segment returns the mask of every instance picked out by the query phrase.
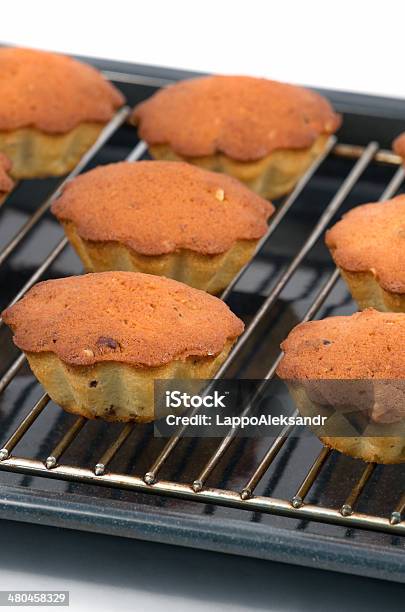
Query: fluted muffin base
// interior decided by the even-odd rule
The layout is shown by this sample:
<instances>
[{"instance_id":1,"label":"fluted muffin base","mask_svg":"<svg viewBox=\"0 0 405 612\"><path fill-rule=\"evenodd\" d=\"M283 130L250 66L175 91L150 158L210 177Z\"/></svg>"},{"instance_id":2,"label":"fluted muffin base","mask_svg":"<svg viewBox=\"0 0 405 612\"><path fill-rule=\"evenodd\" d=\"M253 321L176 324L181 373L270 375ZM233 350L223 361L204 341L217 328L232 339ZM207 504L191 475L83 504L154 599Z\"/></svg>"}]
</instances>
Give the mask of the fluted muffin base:
<instances>
[{"instance_id":1,"label":"fluted muffin base","mask_svg":"<svg viewBox=\"0 0 405 612\"><path fill-rule=\"evenodd\" d=\"M50 176L58 176L66 174L74 168L84 154L97 139L105 124L88 122L79 125L69 132L60 134L45 133L35 128L25 128L9 131L0 131L0 151L4 152L12 162L11 176L16 179L25 179L40 178Z\"/></svg>"},{"instance_id":2,"label":"fluted muffin base","mask_svg":"<svg viewBox=\"0 0 405 612\"><path fill-rule=\"evenodd\" d=\"M62 407L65 411L92 419L100 418L107 421L120 421L149 422L155 420L154 401L154 381L164 379L210 379L225 360L234 342L228 341L219 355L210 357L200 358L189 357L184 360L178 360L159 367L140 367L118 362L102 362L89 366L74 366L66 364L54 354L49 352L37 353L25 353L32 371L54 402Z\"/></svg>"},{"instance_id":3,"label":"fluted muffin base","mask_svg":"<svg viewBox=\"0 0 405 612\"><path fill-rule=\"evenodd\" d=\"M141 272L158 276L164 276L184 283L192 287L214 294L218 294L226 288L241 268L251 259L257 244L258 240L239 240L225 253L217 255L205 255L186 249L181 249L173 253L147 256L138 253L124 245L116 242L103 242L89 241L80 237L73 222L62 222L67 237L79 256L88 272L101 272L115 270L137 272Z\"/></svg>"},{"instance_id":4,"label":"fluted muffin base","mask_svg":"<svg viewBox=\"0 0 405 612\"><path fill-rule=\"evenodd\" d=\"M360 309L373 308L380 311L387 312L405 312L405 294L394 293L386 290L380 285L375 275L371 272L352 272L339 268L341 274L346 283L353 298L357 303Z\"/></svg>"},{"instance_id":5,"label":"fluted muffin base","mask_svg":"<svg viewBox=\"0 0 405 612\"><path fill-rule=\"evenodd\" d=\"M368 462L373 462L385 464L395 464L405 462L405 425L402 421L389 424L369 422L365 430L365 435L357 436L352 432L346 436L324 436L316 434L324 445L350 456ZM326 407L316 403L309 396L303 384L296 381L292 382L286 381L291 395L301 415L312 417L319 414L329 417L327 429L342 433L347 432L350 427L350 423L344 416L345 411ZM359 407L354 406L346 410L353 412Z\"/></svg>"},{"instance_id":6,"label":"fluted muffin base","mask_svg":"<svg viewBox=\"0 0 405 612\"><path fill-rule=\"evenodd\" d=\"M219 172L229 175L239 180L255 192L268 199L276 199L289 193L294 187L300 178L324 149L328 140L329 135L321 135L311 147L303 149L290 149L276 150L269 155L257 161L247 162L236 161L221 153L210 156L202 157L187 157L181 156L174 152L169 145L164 144L158 145L150 145L149 150L151 155L157 160L176 161L184 161L198 166L207 170Z\"/></svg>"}]
</instances>

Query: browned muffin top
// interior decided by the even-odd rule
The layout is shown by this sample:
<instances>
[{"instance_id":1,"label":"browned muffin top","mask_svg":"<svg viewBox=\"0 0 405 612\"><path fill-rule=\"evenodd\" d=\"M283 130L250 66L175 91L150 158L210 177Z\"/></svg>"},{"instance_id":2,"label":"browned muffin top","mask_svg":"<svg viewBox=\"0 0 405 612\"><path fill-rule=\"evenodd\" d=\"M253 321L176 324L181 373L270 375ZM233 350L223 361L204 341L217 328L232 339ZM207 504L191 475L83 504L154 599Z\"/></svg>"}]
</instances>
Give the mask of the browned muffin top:
<instances>
[{"instance_id":1,"label":"browned muffin top","mask_svg":"<svg viewBox=\"0 0 405 612\"><path fill-rule=\"evenodd\" d=\"M399 135L392 143L392 147L395 153L405 159L405 132Z\"/></svg>"},{"instance_id":2,"label":"browned muffin top","mask_svg":"<svg viewBox=\"0 0 405 612\"><path fill-rule=\"evenodd\" d=\"M366 204L355 208L350 211L334 226L326 234L326 244L330 249L335 263L341 268L350 272L365 272L369 271L373 273L381 287L393 293L405 293L405 194L385 202Z\"/></svg>"},{"instance_id":3,"label":"browned muffin top","mask_svg":"<svg viewBox=\"0 0 405 612\"><path fill-rule=\"evenodd\" d=\"M340 117L335 113L327 100L316 93L303 88L270 80L243 76L211 76L180 82L159 91L147 100L137 105L133 111L132 122L139 125L139 135L149 144L168 144L178 154L191 157L207 156L220 152L235 160L248 161L261 159L277 149L297 149L310 147L320 135L335 132L340 124Z\"/></svg>"},{"instance_id":4,"label":"browned muffin top","mask_svg":"<svg viewBox=\"0 0 405 612\"><path fill-rule=\"evenodd\" d=\"M405 379L405 314L380 312L372 309L368 309L350 316L338 316L301 324L294 328L281 346L284 355L276 373L283 379L295 380L308 379Z\"/></svg>"},{"instance_id":5,"label":"browned muffin top","mask_svg":"<svg viewBox=\"0 0 405 612\"><path fill-rule=\"evenodd\" d=\"M89 365L103 361L113 361L132 364L138 366L159 366L174 360L183 360L189 357L202 358L219 354L228 340L233 340L242 333L244 325L222 301L204 292L167 278L132 272L105 272L42 282L33 287L22 299L3 313L4 320L13 330L15 344L25 352L52 352L69 365Z\"/></svg>"},{"instance_id":6,"label":"browned muffin top","mask_svg":"<svg viewBox=\"0 0 405 612\"><path fill-rule=\"evenodd\" d=\"M274 210L274 206L257 195L233 178L221 174L210 172L182 162L143 161L135 163L123 162L100 167L90 171L69 182L60 198L54 203L52 210L59 220L73 222L82 238L94 241L114 241L122 243L139 253L146 255L157 255L170 253L180 249L187 249L206 254L216 254L226 252L237 240L261 238L267 230L267 220Z\"/></svg>"},{"instance_id":7,"label":"browned muffin top","mask_svg":"<svg viewBox=\"0 0 405 612\"><path fill-rule=\"evenodd\" d=\"M0 48L0 130L13 130L25 127L34 127L49 133L66 133L82 122L106 122L112 118L115 110L123 104L124 98L120 92L102 76L100 72L92 67L65 56L53 53L20 48Z\"/></svg>"},{"instance_id":8,"label":"browned muffin top","mask_svg":"<svg viewBox=\"0 0 405 612\"><path fill-rule=\"evenodd\" d=\"M4 154L0 152L0 193L4 194L8 192L12 189L14 184L8 173L11 169L11 162Z\"/></svg>"}]
</instances>

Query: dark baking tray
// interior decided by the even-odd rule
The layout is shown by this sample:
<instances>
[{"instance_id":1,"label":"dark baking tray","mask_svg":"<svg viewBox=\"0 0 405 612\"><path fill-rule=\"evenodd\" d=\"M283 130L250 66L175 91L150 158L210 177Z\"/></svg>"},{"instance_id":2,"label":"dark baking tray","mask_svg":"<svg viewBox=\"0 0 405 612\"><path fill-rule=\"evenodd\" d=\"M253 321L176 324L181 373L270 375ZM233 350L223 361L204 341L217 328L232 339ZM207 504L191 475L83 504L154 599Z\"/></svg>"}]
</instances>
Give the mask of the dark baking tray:
<instances>
[{"instance_id":1,"label":"dark baking tray","mask_svg":"<svg viewBox=\"0 0 405 612\"><path fill-rule=\"evenodd\" d=\"M281 561L404 582L405 559L403 538L382 533L295 519L160 496L17 474L0 471L0 509L2 518L99 532ZM228 301L234 311L246 320L256 311L280 270L289 263L352 166L353 161L329 157L294 205L263 251L239 283ZM258 379L265 374L276 354L280 341L303 315L334 266L320 239L293 277L232 369L234 375ZM405 128L405 101L332 91L323 91L345 118L338 138L342 142L363 145L374 139L388 149L393 138ZM48 213L0 270L0 307L5 306L35 270L62 235L62 230ZM309 437L291 438L258 487L257 493L289 499L297 488L320 448L318 439ZM151 95L158 86L192 75L182 71L85 58L107 72L126 95L130 105ZM237 439L209 480L209 485L240 490L269 445L267 440ZM335 507L342 503L361 472L362 464L335 452L310 492L308 501ZM0 212L0 249L57 184L58 180L24 181ZM48 407L16 448L17 455L43 459L74 418L55 407ZM0 398L0 424L2 442L42 393L27 369L23 369ZM404 488L404 471L401 465L377 468L361 499L359 510L384 516L395 504ZM219 441L184 439L161 473L162 478L190 483ZM142 474L154 460L164 441L151 438L146 428L138 428L111 464L114 471ZM112 439L117 429L95 422L88 424L64 456L63 463L91 466ZM391 166L371 164L338 214L358 203L377 199L395 170ZM123 127L111 139L91 165L124 159L137 142L134 128ZM320 311L319 316L350 313L356 309L340 281ZM44 278L51 278L82 272L80 263L69 247L55 262ZM7 330L1 330L0 373L9 366L16 353Z\"/></svg>"}]
</instances>

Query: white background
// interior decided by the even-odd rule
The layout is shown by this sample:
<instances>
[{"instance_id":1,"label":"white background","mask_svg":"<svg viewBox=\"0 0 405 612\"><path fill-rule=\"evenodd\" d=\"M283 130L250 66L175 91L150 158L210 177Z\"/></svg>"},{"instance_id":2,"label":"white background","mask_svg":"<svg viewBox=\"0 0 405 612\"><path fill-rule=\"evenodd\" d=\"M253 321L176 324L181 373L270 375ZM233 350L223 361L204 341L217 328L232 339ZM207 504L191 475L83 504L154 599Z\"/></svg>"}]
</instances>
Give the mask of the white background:
<instances>
[{"instance_id":1,"label":"white background","mask_svg":"<svg viewBox=\"0 0 405 612\"><path fill-rule=\"evenodd\" d=\"M64 0L4 0L1 4L0 41L73 53L214 72L243 73L267 76L282 80L326 87L405 97L404 59L405 51L405 3L401 0L176 0Z\"/></svg>"},{"instance_id":2,"label":"white background","mask_svg":"<svg viewBox=\"0 0 405 612\"><path fill-rule=\"evenodd\" d=\"M405 3L401 0L274 1L270 0L164 0L123 1L63 0L3 0L0 9L0 41L72 53L204 71L260 75L303 84L401 97L405 98L404 60L405 48ZM4 536L0 564L0 588L26 588L71 589L73 610L146 610L218 610L223 609L322 610L327 600L329 611L340 601L342 609L373 610L399 598L397 586L341 576L328 578L328 574L234 558L215 557L207 553L188 552L98 536L49 530L9 523ZM339 594L333 597L333 584Z\"/></svg>"}]
</instances>

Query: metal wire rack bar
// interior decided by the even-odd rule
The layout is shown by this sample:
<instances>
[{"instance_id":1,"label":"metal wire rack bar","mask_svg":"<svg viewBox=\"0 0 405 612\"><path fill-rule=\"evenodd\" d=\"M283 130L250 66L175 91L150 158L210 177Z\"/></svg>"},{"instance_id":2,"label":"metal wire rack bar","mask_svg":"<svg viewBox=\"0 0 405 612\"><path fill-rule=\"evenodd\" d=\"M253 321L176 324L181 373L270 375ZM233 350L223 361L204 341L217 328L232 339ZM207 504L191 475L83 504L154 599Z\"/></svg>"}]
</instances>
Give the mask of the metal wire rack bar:
<instances>
[{"instance_id":1,"label":"metal wire rack bar","mask_svg":"<svg viewBox=\"0 0 405 612\"><path fill-rule=\"evenodd\" d=\"M343 516L350 516L353 512L353 508L370 478L375 469L376 465L375 463L370 463L366 465L366 466L360 478L355 485L344 503L341 508L340 511Z\"/></svg>"},{"instance_id":2,"label":"metal wire rack bar","mask_svg":"<svg viewBox=\"0 0 405 612\"><path fill-rule=\"evenodd\" d=\"M357 159L361 157L366 147L352 144L337 143L332 152L335 155L342 158L353 159ZM402 158L390 150L380 149L375 152L375 154L372 161L398 166L402 164Z\"/></svg>"},{"instance_id":3,"label":"metal wire rack bar","mask_svg":"<svg viewBox=\"0 0 405 612\"><path fill-rule=\"evenodd\" d=\"M49 395L44 394L37 402L25 418L21 422L17 428L1 449L0 452L0 461L8 458L12 450L21 439L44 409L50 400Z\"/></svg>"},{"instance_id":4,"label":"metal wire rack bar","mask_svg":"<svg viewBox=\"0 0 405 612\"><path fill-rule=\"evenodd\" d=\"M253 474L249 479L243 488L240 494L242 500L246 500L253 496L254 491L269 467L281 450L289 435L293 429L293 425L289 425L284 427L279 436L275 439Z\"/></svg>"},{"instance_id":5,"label":"metal wire rack bar","mask_svg":"<svg viewBox=\"0 0 405 612\"><path fill-rule=\"evenodd\" d=\"M319 454L312 465L310 469L306 475L302 483L293 497L291 503L294 508L298 508L302 506L303 503L306 496L314 483L327 459L330 455L332 451L328 447L323 447Z\"/></svg>"},{"instance_id":6,"label":"metal wire rack bar","mask_svg":"<svg viewBox=\"0 0 405 612\"><path fill-rule=\"evenodd\" d=\"M132 432L134 428L134 423L127 423L123 428L118 436L115 440L103 454L101 458L98 461L95 466L94 471L97 476L104 474L107 466L127 439Z\"/></svg>"},{"instance_id":7,"label":"metal wire rack bar","mask_svg":"<svg viewBox=\"0 0 405 612\"><path fill-rule=\"evenodd\" d=\"M3 376L0 380L0 393L2 393L11 382L14 378L25 362L26 358L24 354L20 354L18 358L16 359Z\"/></svg>"},{"instance_id":8,"label":"metal wire rack bar","mask_svg":"<svg viewBox=\"0 0 405 612\"><path fill-rule=\"evenodd\" d=\"M85 417L79 416L75 421L62 438L57 444L51 453L46 459L45 464L46 469L51 469L56 466L59 459L67 449L81 431L87 421Z\"/></svg>"}]
</instances>

